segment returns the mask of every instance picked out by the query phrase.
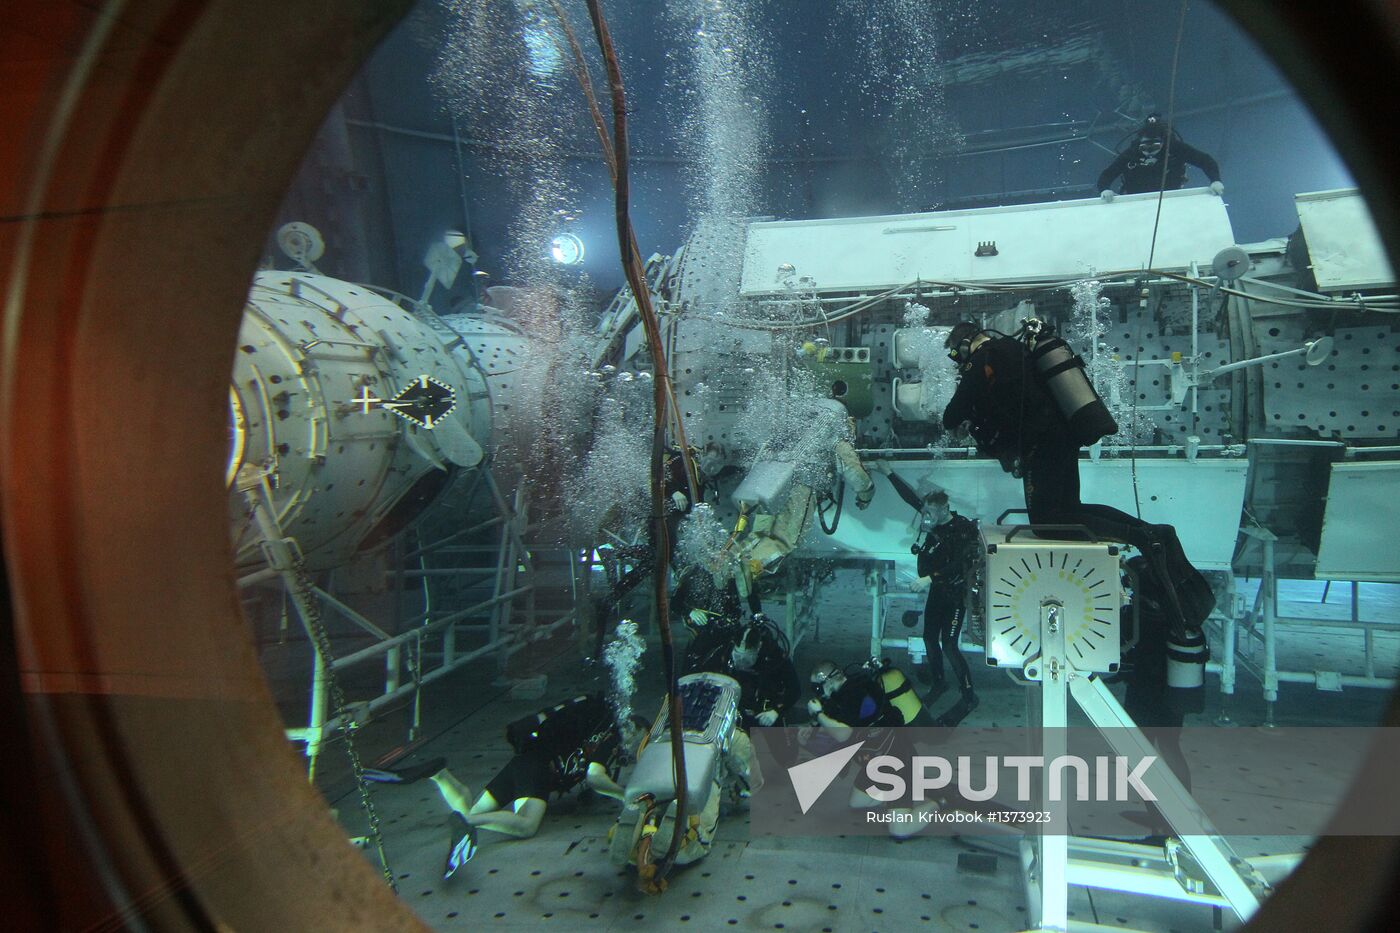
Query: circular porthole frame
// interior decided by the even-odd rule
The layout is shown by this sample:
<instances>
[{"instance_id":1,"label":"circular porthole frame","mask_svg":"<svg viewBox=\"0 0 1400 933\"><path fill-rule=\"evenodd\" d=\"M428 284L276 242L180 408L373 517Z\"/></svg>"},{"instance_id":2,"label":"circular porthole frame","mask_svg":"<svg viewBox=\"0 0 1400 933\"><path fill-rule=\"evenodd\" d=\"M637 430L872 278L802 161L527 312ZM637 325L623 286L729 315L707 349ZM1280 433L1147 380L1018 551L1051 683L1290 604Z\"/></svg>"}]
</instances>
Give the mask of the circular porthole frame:
<instances>
[{"instance_id":1,"label":"circular porthole frame","mask_svg":"<svg viewBox=\"0 0 1400 933\"><path fill-rule=\"evenodd\" d=\"M3 92L8 142L0 151L7 220L0 238L5 296L0 392L0 487L9 600L0 697L8 747L22 751L3 774L12 823L3 864L14 887L6 913L17 929L138 923L154 929L405 929L421 925L345 841L288 745L238 614L226 515L227 381L246 289L279 202L318 126L374 44L409 8L403 0L294 4L256 0L143 0L99 6L16 0L0 25L26 66ZM1228 0L1223 4L1298 87L1365 191L1395 266L1400 192L1391 166L1396 103L1383 93L1400 65L1400 7L1357 0L1318 4ZM1254 918L1249 929L1366 929L1395 908L1400 839L1325 837ZM1357 785L1388 780L1366 768Z\"/></svg>"}]
</instances>

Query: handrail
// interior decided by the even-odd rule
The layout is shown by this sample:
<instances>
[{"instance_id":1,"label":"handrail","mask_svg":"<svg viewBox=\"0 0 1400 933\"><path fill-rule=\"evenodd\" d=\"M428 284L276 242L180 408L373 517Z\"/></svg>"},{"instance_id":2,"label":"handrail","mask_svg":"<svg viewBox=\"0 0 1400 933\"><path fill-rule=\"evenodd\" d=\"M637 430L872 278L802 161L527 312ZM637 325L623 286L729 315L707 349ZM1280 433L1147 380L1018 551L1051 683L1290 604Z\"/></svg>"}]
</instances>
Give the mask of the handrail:
<instances>
[{"instance_id":1,"label":"handrail","mask_svg":"<svg viewBox=\"0 0 1400 933\"><path fill-rule=\"evenodd\" d=\"M374 657L415 638L434 633L438 630L452 624L469 615L529 591L533 587L526 585L445 616L427 624L406 631L352 653L336 659L331 666L338 670Z\"/></svg>"}]
</instances>

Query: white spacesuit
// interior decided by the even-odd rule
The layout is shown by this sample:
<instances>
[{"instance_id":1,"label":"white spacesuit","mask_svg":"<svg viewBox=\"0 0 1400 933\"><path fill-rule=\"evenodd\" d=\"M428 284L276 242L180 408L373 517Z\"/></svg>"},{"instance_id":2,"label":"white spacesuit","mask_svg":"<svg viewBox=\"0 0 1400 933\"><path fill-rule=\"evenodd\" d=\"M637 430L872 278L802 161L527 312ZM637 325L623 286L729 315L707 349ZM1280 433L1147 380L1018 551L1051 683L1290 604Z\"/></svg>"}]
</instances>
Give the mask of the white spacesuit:
<instances>
[{"instance_id":1,"label":"white spacesuit","mask_svg":"<svg viewBox=\"0 0 1400 933\"><path fill-rule=\"evenodd\" d=\"M810 464L803 464L779 441L763 451L732 497L742 513L732 551L738 567L724 568L734 573L741 595L747 596L756 578L775 569L782 558L797 548L811 525L820 495L807 474L813 472ZM874 495L874 484L851 441L855 435L855 424L839 401L821 398L812 402L813 423L838 417L843 420L844 432L830 448L830 459L823 465L827 476L839 476L845 485L853 490L857 508L866 509ZM803 426L795 426L795 435L801 436Z\"/></svg>"}]
</instances>

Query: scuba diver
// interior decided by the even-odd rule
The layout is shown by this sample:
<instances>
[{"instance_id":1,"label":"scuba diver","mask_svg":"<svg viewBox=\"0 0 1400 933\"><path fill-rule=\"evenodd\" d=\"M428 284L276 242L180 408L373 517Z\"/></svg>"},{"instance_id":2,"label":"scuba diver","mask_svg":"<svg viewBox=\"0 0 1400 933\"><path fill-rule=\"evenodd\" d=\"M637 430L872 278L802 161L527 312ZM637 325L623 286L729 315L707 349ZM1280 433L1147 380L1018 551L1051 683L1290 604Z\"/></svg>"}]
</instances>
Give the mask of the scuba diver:
<instances>
[{"instance_id":1,"label":"scuba diver","mask_svg":"<svg viewBox=\"0 0 1400 933\"><path fill-rule=\"evenodd\" d=\"M591 609L595 644L595 656L599 656L606 633L615 622L613 615L629 593L650 576L656 557L652 536L649 530L638 543L615 548L611 551L610 578L619 564L631 564L630 568L618 575L607 591ZM663 451L664 486L663 491L663 506L669 554L674 557L681 521L690 514L697 503L691 501L691 493L703 500L707 492L704 473L697 468L692 476L687 477L686 460L680 448L672 446ZM691 449L692 459L699 452Z\"/></svg>"},{"instance_id":2,"label":"scuba diver","mask_svg":"<svg viewBox=\"0 0 1400 933\"><path fill-rule=\"evenodd\" d=\"M791 658L786 637L772 620L757 612L747 625L731 624L707 627L693 640L684 657L681 674L708 672L730 676L740 685L741 693L738 704L742 727L782 725L801 694L800 680Z\"/></svg>"},{"instance_id":3,"label":"scuba diver","mask_svg":"<svg viewBox=\"0 0 1400 933\"><path fill-rule=\"evenodd\" d=\"M679 581L671 595L670 605L673 617L682 617L693 634L700 632L706 625L731 623L735 624L745 613L754 614L763 612L761 596L757 588L750 589L746 595L740 596L736 577L713 574L704 564L692 564L679 571Z\"/></svg>"},{"instance_id":4,"label":"scuba diver","mask_svg":"<svg viewBox=\"0 0 1400 933\"><path fill-rule=\"evenodd\" d=\"M787 639L771 620L759 613L745 630L740 640L732 649L728 674L740 684L741 694L739 705L743 727L784 725L801 694L800 678L790 656Z\"/></svg>"},{"instance_id":5,"label":"scuba diver","mask_svg":"<svg viewBox=\"0 0 1400 933\"><path fill-rule=\"evenodd\" d=\"M830 660L819 662L813 669L809 679L817 696L808 702L808 710L814 721L840 742L848 738L852 729L857 727L926 726L935 724L903 672L887 661L872 658L868 661L842 669Z\"/></svg>"},{"instance_id":6,"label":"scuba diver","mask_svg":"<svg viewBox=\"0 0 1400 933\"><path fill-rule=\"evenodd\" d=\"M932 685L927 692L927 700L933 703L947 688L942 659L946 656L961 696L954 706L935 720L937 725L947 727L957 725L980 704L974 690L970 668L959 647L959 640L964 620L970 575L974 572L978 557L979 541L976 522L951 511L946 491L935 490L922 497L884 462L880 461L875 468L885 474L900 497L920 514L920 538L910 548L917 557L917 574L930 580L924 615L923 637Z\"/></svg>"},{"instance_id":7,"label":"scuba diver","mask_svg":"<svg viewBox=\"0 0 1400 933\"><path fill-rule=\"evenodd\" d=\"M876 756L892 755L909 761L915 748L903 726L929 726L934 724L903 672L886 661L873 659L842 669L830 660L819 662L810 673L810 682L816 695L807 705L813 723L837 743L847 742L857 728L872 730L856 757L858 775L863 774L867 763ZM854 809L881 805L858 786L852 786L848 804Z\"/></svg>"},{"instance_id":8,"label":"scuba diver","mask_svg":"<svg viewBox=\"0 0 1400 933\"><path fill-rule=\"evenodd\" d=\"M966 321L955 324L947 339L948 354L960 371L958 386L943 415L943 426L952 431L967 422L979 451L997 458L1004 470L1022 478L1026 507L1031 525L1082 525L1099 538L1129 543L1147 558L1152 578L1163 595L1173 634L1180 639L1199 631L1216 602L1209 584L1187 559L1172 525L1150 523L1106 505L1081 502L1078 449L1116 432L1118 427L1082 371L1083 363L1062 340L1052 337L1044 323L1030 319L1021 332L1034 348L1018 337L995 334Z\"/></svg>"},{"instance_id":9,"label":"scuba diver","mask_svg":"<svg viewBox=\"0 0 1400 933\"><path fill-rule=\"evenodd\" d=\"M680 674L708 671L723 673L728 665L730 651L742 636L744 627L740 620L742 616L739 599L735 596L713 602L707 607L683 602L678 598L671 604L681 609L677 614L682 618L691 638L682 656L679 670ZM708 580L708 574L700 574L696 578Z\"/></svg>"},{"instance_id":10,"label":"scuba diver","mask_svg":"<svg viewBox=\"0 0 1400 933\"><path fill-rule=\"evenodd\" d=\"M1197 166L1209 178L1209 191L1218 196L1223 194L1224 188L1217 163L1210 155L1187 144L1157 113L1149 115L1136 133L1133 142L1099 175L1098 186L1104 201L1110 202L1114 199L1113 182L1122 176L1122 194L1181 189L1186 184L1186 164Z\"/></svg>"},{"instance_id":11,"label":"scuba diver","mask_svg":"<svg viewBox=\"0 0 1400 933\"><path fill-rule=\"evenodd\" d=\"M422 766L411 772L378 772L374 778L403 784L426 776L435 784L452 811L450 844L443 877L449 878L477 851L477 829L489 829L521 840L535 835L545 814L549 796L565 794L581 783L602 795L621 800L623 789L616 782L630 743L626 742L602 693L580 696L513 722L506 727L506 738L516 753L473 801L472 791L445 767L426 775ZM634 729L645 730L646 720L636 716L631 724Z\"/></svg>"},{"instance_id":12,"label":"scuba diver","mask_svg":"<svg viewBox=\"0 0 1400 933\"><path fill-rule=\"evenodd\" d=\"M713 621L698 630L686 650L680 670L681 676L705 672L727 676L738 684L740 691L737 703L740 728L746 732L756 726L764 727L790 725L793 709L802 694L800 679L791 658L788 639L773 621L760 612L753 615L749 623ZM777 760L785 765L795 761L799 751L792 732L784 731L769 736L769 744Z\"/></svg>"}]
</instances>

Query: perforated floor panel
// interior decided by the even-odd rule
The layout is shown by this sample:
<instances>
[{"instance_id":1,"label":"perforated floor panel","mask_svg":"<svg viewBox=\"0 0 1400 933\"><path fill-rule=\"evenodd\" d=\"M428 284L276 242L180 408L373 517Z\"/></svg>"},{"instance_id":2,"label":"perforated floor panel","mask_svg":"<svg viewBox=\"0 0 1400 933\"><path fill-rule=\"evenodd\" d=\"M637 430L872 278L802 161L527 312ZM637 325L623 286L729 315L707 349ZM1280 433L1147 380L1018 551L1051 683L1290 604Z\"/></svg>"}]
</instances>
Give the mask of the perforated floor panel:
<instances>
[{"instance_id":1,"label":"perforated floor panel","mask_svg":"<svg viewBox=\"0 0 1400 933\"><path fill-rule=\"evenodd\" d=\"M1008 933L1027 926L1023 884L1012 837L969 839L918 837L904 841L874 837L802 838L749 838L744 812L724 812L715 846L705 861L673 872L668 891L656 897L637 893L633 876L608 861L606 835L616 812L614 801L578 793L552 804L536 838L517 841L483 831L478 855L449 880L441 878L449 841L446 807L431 782L407 786L374 786L389 856L403 900L435 929L704 930L896 931L910 928ZM407 758L408 763L443 755L456 775L477 791L509 757L502 728L514 718L592 686L593 673L571 659L551 672L548 700L519 700L485 682L452 684L432 697L442 717L456 704L461 715ZM1072 889L1072 919L1161 933L1233 929L1237 924L1207 907L1136 896ZM821 641L804 641L796 659L803 674L822 656L855 661L868 643L868 604L856 577L839 579L823 602ZM1275 713L1281 723L1328 721L1360 725L1377 721L1385 699L1378 691L1353 691L1325 697L1310 689L1287 684ZM979 655L973 665L982 706L967 720L971 726L1020 725L1026 721L1026 694L1002 674L984 668ZM1253 682L1244 673L1231 713L1241 725L1262 722L1264 707ZM1299 851L1307 842L1300 838L1233 837L1242 856ZM366 823L353 794L343 792L335 804L349 836L363 835ZM1392 590L1366 590L1362 614L1396 613ZM1323 798L1336 790L1281 782L1281 797L1300 802ZM654 669L641 671L637 708L650 710L657 701ZM1207 710L1187 724L1211 723L1220 710L1217 681L1211 677ZM1349 654L1356 645L1334 639L1321 650ZM935 714L954 701L950 693L933 706ZM1325 663L1341 666L1348 659L1334 656ZM992 859L963 859L968 854L990 855Z\"/></svg>"}]
</instances>

